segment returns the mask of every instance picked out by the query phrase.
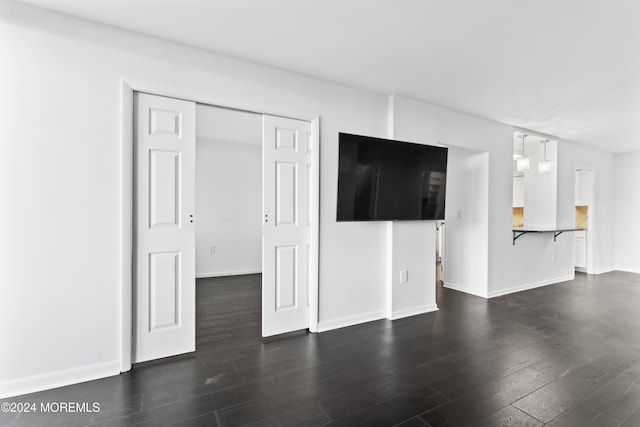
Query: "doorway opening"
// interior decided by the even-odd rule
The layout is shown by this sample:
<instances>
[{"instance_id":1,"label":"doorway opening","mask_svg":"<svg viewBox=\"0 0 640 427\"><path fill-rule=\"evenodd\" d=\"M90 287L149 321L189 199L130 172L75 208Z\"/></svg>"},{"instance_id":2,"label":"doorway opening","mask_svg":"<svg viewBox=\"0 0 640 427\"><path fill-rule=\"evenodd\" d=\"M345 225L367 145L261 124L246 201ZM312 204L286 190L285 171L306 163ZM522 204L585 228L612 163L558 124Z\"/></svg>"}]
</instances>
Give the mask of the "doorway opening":
<instances>
[{"instance_id":1,"label":"doorway opening","mask_svg":"<svg viewBox=\"0 0 640 427\"><path fill-rule=\"evenodd\" d=\"M594 183L594 174L592 170L584 168L576 168L575 173L574 199L575 213L575 227L583 229L574 232L574 263L575 271L585 273L593 274L593 252L594 218L595 214L593 193Z\"/></svg>"},{"instance_id":2,"label":"doorway opening","mask_svg":"<svg viewBox=\"0 0 640 427\"><path fill-rule=\"evenodd\" d=\"M445 220L440 220L436 222L436 285L436 302L439 304L441 300L442 288L444 285L445 252Z\"/></svg>"},{"instance_id":3,"label":"doorway opening","mask_svg":"<svg viewBox=\"0 0 640 427\"><path fill-rule=\"evenodd\" d=\"M488 269L489 179L489 153L456 146L449 146L448 159L445 214L446 232L442 234L444 267L443 274L444 287L484 297L488 297Z\"/></svg>"},{"instance_id":4,"label":"doorway opening","mask_svg":"<svg viewBox=\"0 0 640 427\"><path fill-rule=\"evenodd\" d=\"M130 152L131 171L124 171L123 183L130 182L129 193L124 185L125 201L123 208L123 247L131 249L130 280L126 279L127 262L123 262L123 302L122 371L130 370L131 364L195 351L196 345L196 317L203 321L215 320L220 326L222 319L207 319L205 308L196 309L196 277L200 276L203 284L214 282L221 288L242 284L255 288L260 287L262 292L245 293L245 310L261 301L260 325L262 332L258 338L304 329L317 332L317 307L319 164L319 118L308 121L207 105L134 91L124 83L124 111L131 111L131 120L123 119L123 153ZM235 197L236 205L249 191L259 195L259 200L240 208L240 212L252 211L257 225L248 226L253 249L243 248L240 234L231 232L229 224L220 228L214 245L206 235L196 243L195 232L199 215L196 206L196 139L206 139L206 134L196 135L196 110L212 111L222 115L234 114L255 120L252 132L260 132L258 147L259 168L252 162L239 158L225 161L226 173L221 186L207 189L219 200ZM214 342L229 333L222 331L201 331L197 339L203 344ZM231 253L225 265L212 272L205 257ZM252 190L243 191L241 178L247 175L262 176L262 182L248 184ZM210 311L221 301L204 299L203 303ZM258 314L254 310L247 318L255 330ZM245 267L237 268L241 255L251 255ZM242 215L237 212L226 217L240 223ZM218 121L218 127L232 126L228 118ZM242 308L242 301L230 301L233 309ZM236 231L249 231L236 223ZM260 239L261 244L256 251L255 239ZM217 141L225 144L228 152L230 141ZM222 306L217 306L217 314L223 312ZM196 274L196 264L203 266ZM244 151L257 151L243 146ZM126 210L128 197L131 209Z\"/></svg>"},{"instance_id":5,"label":"doorway opening","mask_svg":"<svg viewBox=\"0 0 640 427\"><path fill-rule=\"evenodd\" d=\"M262 114L200 104L196 104L195 234L196 258L195 263L196 285L196 347L198 351L216 348L232 348L261 337L262 245Z\"/></svg>"}]
</instances>

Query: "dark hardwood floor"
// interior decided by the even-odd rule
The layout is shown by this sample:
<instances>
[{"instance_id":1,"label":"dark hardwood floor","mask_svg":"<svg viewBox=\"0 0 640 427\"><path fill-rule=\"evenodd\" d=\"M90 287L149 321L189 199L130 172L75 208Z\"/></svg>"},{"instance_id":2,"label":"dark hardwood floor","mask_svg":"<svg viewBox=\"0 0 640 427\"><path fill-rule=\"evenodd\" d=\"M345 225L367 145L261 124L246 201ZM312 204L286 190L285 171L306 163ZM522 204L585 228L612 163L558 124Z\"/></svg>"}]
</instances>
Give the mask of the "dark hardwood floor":
<instances>
[{"instance_id":1,"label":"dark hardwood floor","mask_svg":"<svg viewBox=\"0 0 640 427\"><path fill-rule=\"evenodd\" d=\"M118 376L5 400L11 402L100 402L99 413L41 414L0 414L1 425L60 426L182 425L187 426L351 426L356 425L379 426L640 426L640 275L616 272L593 276L580 274L572 281L487 300L438 287L439 312L393 321L382 320L318 334L297 333L264 341L260 335L260 275L198 280L197 352L134 367L132 371Z\"/></svg>"}]
</instances>

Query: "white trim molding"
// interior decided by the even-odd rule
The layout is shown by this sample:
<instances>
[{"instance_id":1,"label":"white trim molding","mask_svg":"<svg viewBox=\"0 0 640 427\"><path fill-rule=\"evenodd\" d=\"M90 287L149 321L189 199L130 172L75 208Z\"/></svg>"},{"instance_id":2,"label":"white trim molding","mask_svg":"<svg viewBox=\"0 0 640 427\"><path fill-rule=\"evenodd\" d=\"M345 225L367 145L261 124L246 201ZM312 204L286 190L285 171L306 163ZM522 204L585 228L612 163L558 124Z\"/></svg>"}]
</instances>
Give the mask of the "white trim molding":
<instances>
[{"instance_id":1,"label":"white trim molding","mask_svg":"<svg viewBox=\"0 0 640 427\"><path fill-rule=\"evenodd\" d=\"M385 262L386 266L385 273L385 317L390 319L393 315L392 300L393 302L393 222L388 221L386 225L386 245Z\"/></svg>"},{"instance_id":2,"label":"white trim molding","mask_svg":"<svg viewBox=\"0 0 640 427\"><path fill-rule=\"evenodd\" d=\"M488 297L486 293L481 293L473 292L464 287L448 282L444 282L443 286L446 288L461 292L479 297L487 299Z\"/></svg>"},{"instance_id":3,"label":"white trim molding","mask_svg":"<svg viewBox=\"0 0 640 427\"><path fill-rule=\"evenodd\" d=\"M368 312L339 318L325 321L318 321L318 332L322 332L345 327L357 325L363 323L384 319L386 314L382 311L371 311L373 312Z\"/></svg>"},{"instance_id":4,"label":"white trim molding","mask_svg":"<svg viewBox=\"0 0 640 427\"><path fill-rule=\"evenodd\" d=\"M597 271L596 274L600 274L609 272L614 271L619 271L623 272L640 274L640 269L635 268L615 267L617 268L606 269L602 269Z\"/></svg>"},{"instance_id":5,"label":"white trim molding","mask_svg":"<svg viewBox=\"0 0 640 427\"><path fill-rule=\"evenodd\" d=\"M640 270L633 271L622 268L606 267L604 268L596 269L594 272L594 274L600 274L612 272L616 270L631 272L640 273Z\"/></svg>"},{"instance_id":6,"label":"white trim molding","mask_svg":"<svg viewBox=\"0 0 640 427\"><path fill-rule=\"evenodd\" d=\"M556 278L538 282L527 284L520 285L508 288L495 291L490 291L488 294L488 298L492 298L523 291L546 286L558 283L574 280L575 278L575 272L573 274L566 276Z\"/></svg>"},{"instance_id":7,"label":"white trim molding","mask_svg":"<svg viewBox=\"0 0 640 427\"><path fill-rule=\"evenodd\" d=\"M45 373L11 380L7 380L0 382L0 399L22 395L65 386L98 379L116 375L120 373L121 360L114 360L114 361Z\"/></svg>"},{"instance_id":8,"label":"white trim molding","mask_svg":"<svg viewBox=\"0 0 640 427\"><path fill-rule=\"evenodd\" d=\"M125 81L121 79L121 124L121 139L120 144L121 166L121 189L122 197L120 201L121 205L120 225L121 229L121 252L120 321L120 330L121 334L120 345L120 372L125 372L131 370L132 338L132 308L133 256L132 236L133 216L132 199L133 179L133 134L134 128L133 115L134 107L133 103L134 91Z\"/></svg>"},{"instance_id":9,"label":"white trim molding","mask_svg":"<svg viewBox=\"0 0 640 427\"><path fill-rule=\"evenodd\" d=\"M311 193L308 194L309 200L310 238L309 243L308 286L309 322L309 331L313 333L318 332L319 312L319 267L320 260L319 256L320 246L320 188L321 184L320 179L320 142L321 136L320 115L310 121L311 132L309 140L311 153L310 166L310 171Z\"/></svg>"},{"instance_id":10,"label":"white trim molding","mask_svg":"<svg viewBox=\"0 0 640 427\"><path fill-rule=\"evenodd\" d=\"M270 105L239 105L226 99L202 98L201 93L182 87L175 87L162 83L146 80L142 81L121 79L120 86L121 166L121 190L122 194L121 207L121 285L120 356L118 372L124 372L131 369L133 308L132 298L133 290L133 265L132 261L133 233L133 166L134 92L138 91L161 96L177 98L215 106L291 118L309 122L311 126L311 140L313 147L311 155L313 188L311 207L312 223L310 233L310 241L311 247L309 272L312 276L309 282L309 331L318 332L319 292L318 278L319 272L319 246L320 150L320 116L314 113L294 111L274 107ZM249 272L237 272L234 274L252 274ZM205 277L216 277L208 274Z\"/></svg>"},{"instance_id":11,"label":"white trim molding","mask_svg":"<svg viewBox=\"0 0 640 427\"><path fill-rule=\"evenodd\" d=\"M417 315L424 314L440 310L436 304L429 304L422 306L414 307L406 309L398 310L392 313L390 317L387 317L391 320L395 320Z\"/></svg>"}]
</instances>

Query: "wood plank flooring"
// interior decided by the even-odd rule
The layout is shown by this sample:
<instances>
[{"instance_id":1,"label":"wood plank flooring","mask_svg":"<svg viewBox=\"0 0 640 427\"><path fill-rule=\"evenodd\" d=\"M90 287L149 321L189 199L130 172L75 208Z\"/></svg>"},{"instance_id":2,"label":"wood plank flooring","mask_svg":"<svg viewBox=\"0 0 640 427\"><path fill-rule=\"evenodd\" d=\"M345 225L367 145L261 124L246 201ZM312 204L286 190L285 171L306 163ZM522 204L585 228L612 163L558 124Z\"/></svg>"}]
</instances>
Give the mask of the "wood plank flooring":
<instances>
[{"instance_id":1,"label":"wood plank flooring","mask_svg":"<svg viewBox=\"0 0 640 427\"><path fill-rule=\"evenodd\" d=\"M197 291L197 352L139 365L130 372L118 376L9 399L2 402L99 402L99 413L42 414L0 414L0 425L41 426L167 426L171 425L194 426L466 426L640 426L640 275L616 272L593 276L578 274L575 280L489 300L438 287L439 312L393 321L382 320L318 334L299 333L263 340L260 335L260 275L198 280Z\"/></svg>"}]
</instances>

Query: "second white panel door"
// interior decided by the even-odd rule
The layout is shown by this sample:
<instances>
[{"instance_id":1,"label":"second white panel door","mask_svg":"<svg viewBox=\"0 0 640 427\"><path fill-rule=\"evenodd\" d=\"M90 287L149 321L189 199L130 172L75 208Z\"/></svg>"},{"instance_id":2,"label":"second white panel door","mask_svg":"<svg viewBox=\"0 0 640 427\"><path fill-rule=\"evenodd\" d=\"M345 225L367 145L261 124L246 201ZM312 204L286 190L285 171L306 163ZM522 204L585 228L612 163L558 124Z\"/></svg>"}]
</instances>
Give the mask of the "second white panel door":
<instances>
[{"instance_id":1,"label":"second white panel door","mask_svg":"<svg viewBox=\"0 0 640 427\"><path fill-rule=\"evenodd\" d=\"M263 292L262 323L263 337L309 328L308 275L310 232L309 203L310 191L310 123L302 121L279 117L263 115Z\"/></svg>"}]
</instances>

